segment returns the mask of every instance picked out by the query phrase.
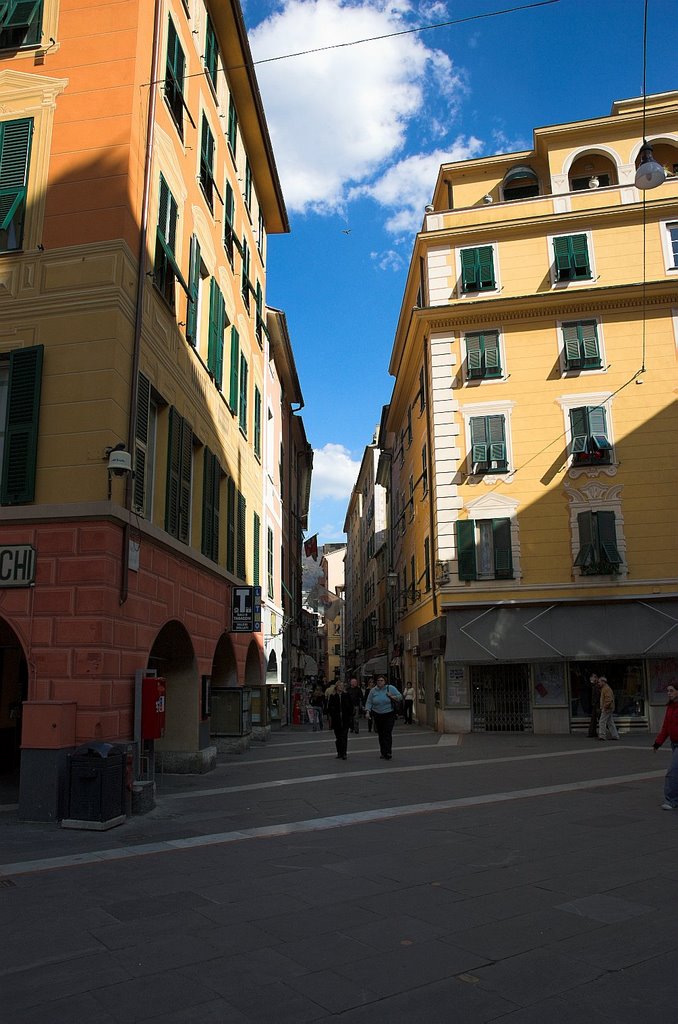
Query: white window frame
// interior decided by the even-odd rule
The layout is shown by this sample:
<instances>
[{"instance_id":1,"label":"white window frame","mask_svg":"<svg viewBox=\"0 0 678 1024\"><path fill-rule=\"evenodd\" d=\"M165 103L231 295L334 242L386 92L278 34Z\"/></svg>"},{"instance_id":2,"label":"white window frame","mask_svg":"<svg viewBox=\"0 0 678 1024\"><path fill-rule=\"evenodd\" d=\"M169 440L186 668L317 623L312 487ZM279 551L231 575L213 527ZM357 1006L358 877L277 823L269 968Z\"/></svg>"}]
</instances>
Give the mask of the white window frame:
<instances>
[{"instance_id":1,"label":"white window frame","mask_svg":"<svg viewBox=\"0 0 678 1024\"><path fill-rule=\"evenodd\" d=\"M628 576L627 549L621 498L622 486L617 484L602 493L598 483L585 483L576 489L566 485L565 489L569 502L570 527L572 562L572 571L578 582L590 586L615 584ZM580 549L578 514L587 511L610 511L614 513L617 538L617 547L622 560L618 572L612 576L584 574L581 568L574 564Z\"/></svg>"},{"instance_id":2,"label":"white window frame","mask_svg":"<svg viewBox=\"0 0 678 1024\"><path fill-rule=\"evenodd\" d=\"M462 585L484 590L489 582L494 586L502 586L506 589L515 586L522 578L520 541L518 519L518 501L495 492L480 497L465 504L469 519L476 524L482 521L490 521L494 519L510 519L510 525L513 579L498 579L494 576L480 576L474 581L463 581ZM478 548L479 529L476 525L476 548ZM452 569L454 576L458 573L458 562ZM454 556L458 560L458 553Z\"/></svg>"},{"instance_id":3,"label":"white window frame","mask_svg":"<svg viewBox=\"0 0 678 1024\"><path fill-rule=\"evenodd\" d=\"M582 375L599 374L607 373L608 368L606 354L603 325L602 319L599 314L579 315L574 319L569 318L556 321L558 340L561 375L564 379L577 378ZM596 325L601 364L600 368L590 368L568 369L566 363L565 349L563 329L564 324L577 323L586 320L595 321Z\"/></svg>"},{"instance_id":4,"label":"white window frame","mask_svg":"<svg viewBox=\"0 0 678 1024\"><path fill-rule=\"evenodd\" d=\"M560 290L572 288L589 287L599 279L596 268L592 233L590 229L582 229L574 228L568 231L561 231L547 236L548 256L552 289ZM556 276L556 268L554 248L554 242L555 238L568 237L582 234L586 235L591 277L579 280L575 279L563 281L558 280Z\"/></svg>"},{"instance_id":5,"label":"white window frame","mask_svg":"<svg viewBox=\"0 0 678 1024\"><path fill-rule=\"evenodd\" d=\"M502 401L467 404L460 410L464 421L464 429L467 455L465 459L468 475L475 480L484 480L487 485L494 485L498 478L505 482L512 482L515 472L515 466L513 457L511 419L512 410L517 405L515 401L506 400ZM507 471L503 473L473 473L473 467L471 459L471 433L470 422L473 417L503 415L505 420L505 439L507 459Z\"/></svg>"},{"instance_id":6,"label":"white window frame","mask_svg":"<svg viewBox=\"0 0 678 1024\"><path fill-rule=\"evenodd\" d=\"M498 325L492 325L485 330L490 331L496 331L498 335L498 342L502 372L501 376L489 378L470 378L468 374L468 367L467 336L486 332L482 330L472 329L462 331L461 336L462 358L462 372L464 384L473 387L479 385L488 385L501 383L508 379L507 360L504 329Z\"/></svg>"},{"instance_id":7,"label":"white window frame","mask_svg":"<svg viewBox=\"0 0 678 1024\"><path fill-rule=\"evenodd\" d=\"M497 295L502 289L500 276L499 253L499 244L495 241L485 241L459 246L455 248L455 256L456 282L455 289L456 295L461 299L478 296ZM478 291L463 291L462 283L461 254L462 250L475 249L488 246L492 248L493 264L495 280L495 288Z\"/></svg>"},{"instance_id":8,"label":"white window frame","mask_svg":"<svg viewBox=\"0 0 678 1024\"><path fill-rule=\"evenodd\" d=\"M563 411L564 425L564 434L567 445L567 463L571 476L588 475L606 472L610 475L616 474L618 464L617 449L614 435L612 411L612 392L591 392L564 396L556 400ZM605 409L608 440L612 446L611 459L609 464L599 465L588 465L574 466L572 452L572 439L570 415L570 410L582 406L601 406Z\"/></svg>"},{"instance_id":9,"label":"white window frame","mask_svg":"<svg viewBox=\"0 0 678 1024\"><path fill-rule=\"evenodd\" d=\"M660 222L661 239L666 271L668 273L678 274L678 252L675 256L676 262L673 264L673 258L672 244L670 236L670 231L673 227L678 233L678 218Z\"/></svg>"}]
</instances>

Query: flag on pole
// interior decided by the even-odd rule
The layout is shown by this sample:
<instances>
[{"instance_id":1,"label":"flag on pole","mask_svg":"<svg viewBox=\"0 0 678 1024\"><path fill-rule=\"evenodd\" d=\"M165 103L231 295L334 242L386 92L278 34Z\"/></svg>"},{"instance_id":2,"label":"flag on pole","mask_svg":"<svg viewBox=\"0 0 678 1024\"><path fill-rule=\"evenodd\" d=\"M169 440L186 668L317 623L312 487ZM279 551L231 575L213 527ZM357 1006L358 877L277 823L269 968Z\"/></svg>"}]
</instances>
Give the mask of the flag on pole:
<instances>
[{"instance_id":1,"label":"flag on pole","mask_svg":"<svg viewBox=\"0 0 678 1024\"><path fill-rule=\"evenodd\" d=\"M306 557L311 557L315 561L317 561L318 555L318 543L317 541L318 535L316 534L304 542L304 552Z\"/></svg>"}]
</instances>

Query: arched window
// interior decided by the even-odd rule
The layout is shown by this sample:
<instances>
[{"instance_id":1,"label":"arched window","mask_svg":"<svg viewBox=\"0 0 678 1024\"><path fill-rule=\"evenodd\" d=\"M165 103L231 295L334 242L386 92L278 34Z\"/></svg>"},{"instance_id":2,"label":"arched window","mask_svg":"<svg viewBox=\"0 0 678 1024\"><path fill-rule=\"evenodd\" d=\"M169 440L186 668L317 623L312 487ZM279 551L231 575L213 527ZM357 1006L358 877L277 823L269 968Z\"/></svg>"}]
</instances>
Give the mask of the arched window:
<instances>
[{"instance_id":1,"label":"arched window","mask_svg":"<svg viewBox=\"0 0 678 1024\"><path fill-rule=\"evenodd\" d=\"M520 165L512 168L508 171L504 179L502 188L504 201L510 201L527 198L539 195L539 180L533 169L525 165Z\"/></svg>"}]
</instances>

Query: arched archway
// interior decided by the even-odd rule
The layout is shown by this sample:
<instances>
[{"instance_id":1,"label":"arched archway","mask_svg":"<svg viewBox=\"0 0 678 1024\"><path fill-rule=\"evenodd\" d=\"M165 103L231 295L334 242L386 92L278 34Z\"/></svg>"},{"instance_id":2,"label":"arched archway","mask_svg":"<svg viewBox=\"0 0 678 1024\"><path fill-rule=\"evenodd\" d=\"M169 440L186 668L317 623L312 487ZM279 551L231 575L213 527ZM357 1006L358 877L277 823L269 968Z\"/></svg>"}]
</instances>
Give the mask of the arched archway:
<instances>
[{"instance_id":1,"label":"arched archway","mask_svg":"<svg viewBox=\"0 0 678 1024\"><path fill-rule=\"evenodd\" d=\"M278 668L276 650L271 650L267 663L266 670L266 680L267 684L276 684L278 681Z\"/></svg>"},{"instance_id":2,"label":"arched archway","mask_svg":"<svg viewBox=\"0 0 678 1024\"><path fill-rule=\"evenodd\" d=\"M603 146L581 148L570 153L563 166L563 174L568 176L569 191L581 191L619 184L619 169L621 162L619 155L612 147Z\"/></svg>"},{"instance_id":3,"label":"arched archway","mask_svg":"<svg viewBox=\"0 0 678 1024\"><path fill-rule=\"evenodd\" d=\"M156 670L158 675L164 678L166 683L166 720L164 737L156 742L156 750L161 753L174 752L191 752L199 750L200 693L198 667L190 636L182 623L174 620L165 624L157 635L148 658L148 667Z\"/></svg>"},{"instance_id":4,"label":"arched archway","mask_svg":"<svg viewBox=\"0 0 678 1024\"><path fill-rule=\"evenodd\" d=\"M263 685L262 658L261 651L255 641L252 641L248 648L245 669L245 686L254 687L259 687Z\"/></svg>"},{"instance_id":5,"label":"arched archway","mask_svg":"<svg viewBox=\"0 0 678 1024\"><path fill-rule=\"evenodd\" d=\"M229 634L223 633L218 641L213 657L211 679L211 686L219 688L237 686L238 682L237 663L232 642Z\"/></svg>"},{"instance_id":6,"label":"arched archway","mask_svg":"<svg viewBox=\"0 0 678 1024\"><path fill-rule=\"evenodd\" d=\"M28 698L28 666L26 656L19 638L7 621L0 618L0 718L0 776L9 784L18 784L18 778L21 750L21 719L22 703Z\"/></svg>"}]
</instances>

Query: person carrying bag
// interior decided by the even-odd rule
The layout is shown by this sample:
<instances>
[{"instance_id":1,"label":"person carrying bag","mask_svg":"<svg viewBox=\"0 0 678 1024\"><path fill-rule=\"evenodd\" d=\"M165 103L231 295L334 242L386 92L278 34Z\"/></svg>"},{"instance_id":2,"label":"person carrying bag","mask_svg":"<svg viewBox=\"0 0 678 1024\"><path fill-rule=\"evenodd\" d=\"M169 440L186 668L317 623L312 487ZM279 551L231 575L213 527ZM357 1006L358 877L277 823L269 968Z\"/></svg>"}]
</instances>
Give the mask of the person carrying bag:
<instances>
[{"instance_id":1,"label":"person carrying bag","mask_svg":"<svg viewBox=\"0 0 678 1024\"><path fill-rule=\"evenodd\" d=\"M372 716L379 739L380 757L387 760L392 759L392 734L396 716L396 706L402 706L403 700L402 694L393 686L388 684L384 676L377 676L375 685L370 691L367 699L366 710Z\"/></svg>"}]
</instances>

